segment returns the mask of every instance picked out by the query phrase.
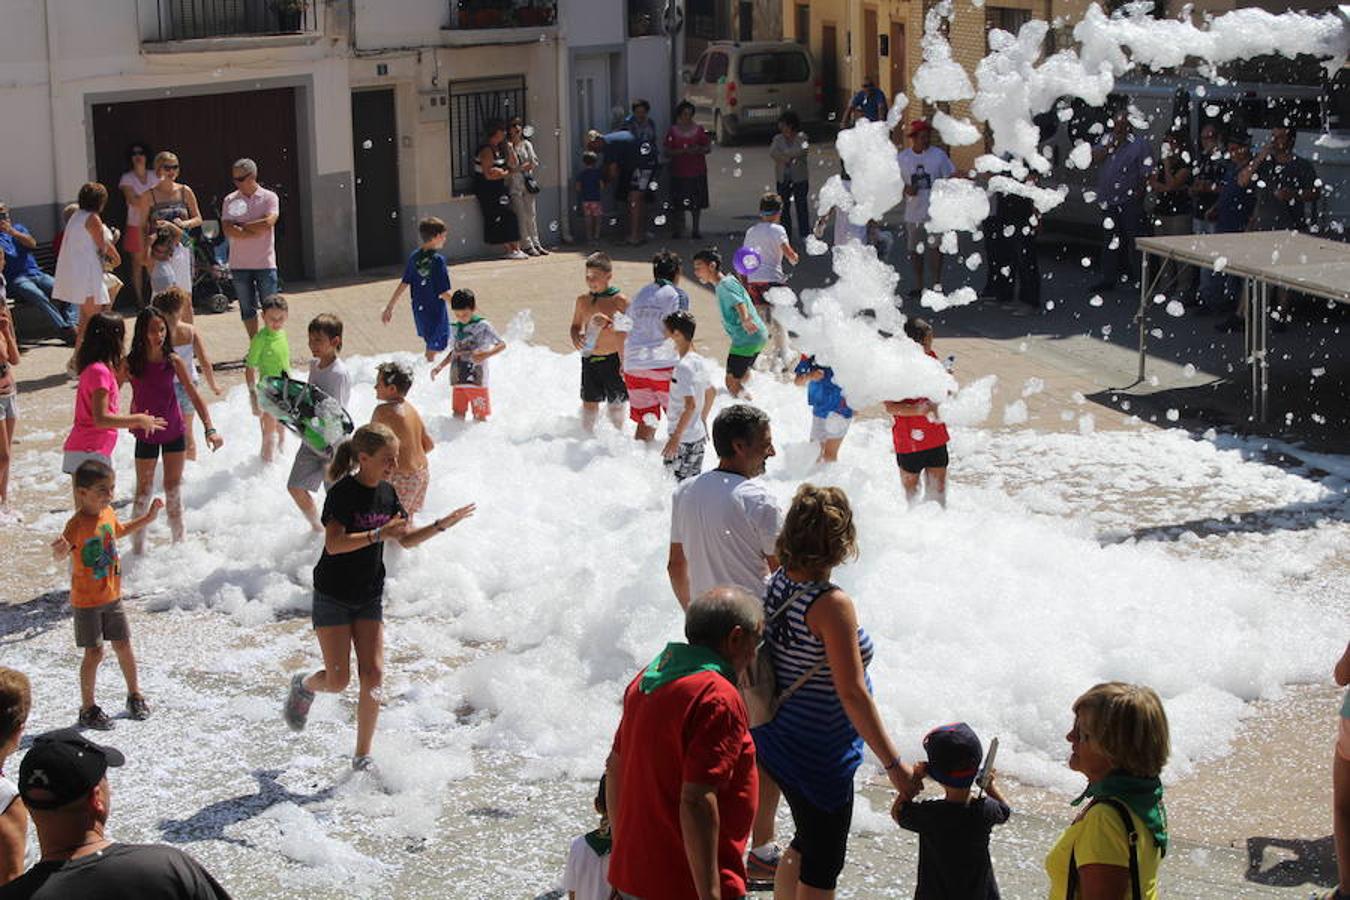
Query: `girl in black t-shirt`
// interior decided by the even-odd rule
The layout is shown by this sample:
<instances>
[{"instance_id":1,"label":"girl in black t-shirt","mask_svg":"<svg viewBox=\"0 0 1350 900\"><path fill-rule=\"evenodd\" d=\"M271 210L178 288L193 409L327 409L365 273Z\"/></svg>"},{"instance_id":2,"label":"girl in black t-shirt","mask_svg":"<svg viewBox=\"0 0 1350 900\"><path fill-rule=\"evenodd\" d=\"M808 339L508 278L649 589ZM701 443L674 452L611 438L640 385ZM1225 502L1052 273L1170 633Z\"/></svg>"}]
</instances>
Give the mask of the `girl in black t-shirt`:
<instances>
[{"instance_id":1,"label":"girl in black t-shirt","mask_svg":"<svg viewBox=\"0 0 1350 900\"><path fill-rule=\"evenodd\" d=\"M341 693L350 679L350 653L355 649L360 690L357 717L357 737L352 769L363 771L373 767L370 752L378 715L383 663L382 599L385 571L382 555L384 541L395 540L404 548L412 548L475 513L473 503L411 531L408 516L388 479L397 467L398 439L386 425L372 423L359 428L351 438L338 446L328 473L333 485L326 498L321 518L325 530L324 549L313 573L314 587L312 619L324 661L324 668L310 675L294 674L282 714L292 730L303 730L315 692Z\"/></svg>"}]
</instances>

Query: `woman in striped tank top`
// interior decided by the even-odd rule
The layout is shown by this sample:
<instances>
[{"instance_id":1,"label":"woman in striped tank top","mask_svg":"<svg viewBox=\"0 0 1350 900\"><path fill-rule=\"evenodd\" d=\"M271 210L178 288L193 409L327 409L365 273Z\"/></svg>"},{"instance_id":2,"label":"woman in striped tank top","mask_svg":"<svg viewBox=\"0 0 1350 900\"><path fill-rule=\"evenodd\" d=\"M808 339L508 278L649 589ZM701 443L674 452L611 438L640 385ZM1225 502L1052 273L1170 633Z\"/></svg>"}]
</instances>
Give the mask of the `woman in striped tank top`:
<instances>
[{"instance_id":1,"label":"woman in striped tank top","mask_svg":"<svg viewBox=\"0 0 1350 900\"><path fill-rule=\"evenodd\" d=\"M829 580L834 567L856 556L856 533L847 497L841 489L803 484L797 491L776 544L781 567L772 575L765 592L766 641L772 649L775 673L783 702L772 720L752 731L760 764L782 790L791 810L796 832L789 850L784 853L775 877L775 898L832 898L844 860L853 804L853 779L867 744L881 761L892 784L904 799L911 797L920 789L911 766L902 762L873 701L866 668L873 654L872 640L859 625L852 598Z\"/></svg>"}]
</instances>

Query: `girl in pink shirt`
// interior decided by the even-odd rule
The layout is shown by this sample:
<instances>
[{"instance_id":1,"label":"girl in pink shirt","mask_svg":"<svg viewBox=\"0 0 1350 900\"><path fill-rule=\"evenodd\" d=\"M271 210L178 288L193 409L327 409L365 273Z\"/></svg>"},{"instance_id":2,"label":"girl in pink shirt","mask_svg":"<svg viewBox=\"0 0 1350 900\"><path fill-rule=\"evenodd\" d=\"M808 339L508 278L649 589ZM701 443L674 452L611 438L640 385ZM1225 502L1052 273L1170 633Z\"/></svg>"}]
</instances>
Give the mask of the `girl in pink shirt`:
<instances>
[{"instance_id":1,"label":"girl in pink shirt","mask_svg":"<svg viewBox=\"0 0 1350 900\"><path fill-rule=\"evenodd\" d=\"M125 325L121 316L111 312L99 312L88 320L83 339L76 353L76 367L79 373L73 427L63 446L64 454L62 472L72 475L83 461L94 459L111 466L111 456L117 440L117 430L137 428L149 434L165 427L165 419L147 414L118 415L120 385L118 377L123 368L124 356Z\"/></svg>"}]
</instances>

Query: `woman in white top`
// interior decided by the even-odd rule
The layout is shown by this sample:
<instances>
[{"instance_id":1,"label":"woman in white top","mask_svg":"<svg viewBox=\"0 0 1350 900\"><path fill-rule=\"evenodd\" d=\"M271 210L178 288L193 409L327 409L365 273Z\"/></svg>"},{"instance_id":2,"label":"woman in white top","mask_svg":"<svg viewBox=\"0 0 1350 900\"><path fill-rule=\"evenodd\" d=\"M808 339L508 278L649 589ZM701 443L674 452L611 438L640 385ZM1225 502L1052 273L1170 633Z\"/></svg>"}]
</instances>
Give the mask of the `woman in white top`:
<instances>
[{"instance_id":1,"label":"woman in white top","mask_svg":"<svg viewBox=\"0 0 1350 900\"><path fill-rule=\"evenodd\" d=\"M68 220L57 261L52 298L78 306L80 311L76 340L77 353L87 321L112 302L104 278L104 262L115 268L120 262L120 257L100 216L107 199L107 188L96 182L88 182L81 187L77 200L78 209Z\"/></svg>"},{"instance_id":2,"label":"woman in white top","mask_svg":"<svg viewBox=\"0 0 1350 900\"><path fill-rule=\"evenodd\" d=\"M32 853L28 852L27 837L28 815L25 805L18 795L17 785L4 772L4 761L17 750L31 706L31 690L28 678L21 672L0 666L0 886L8 883L23 873Z\"/></svg>"},{"instance_id":3,"label":"woman in white top","mask_svg":"<svg viewBox=\"0 0 1350 900\"><path fill-rule=\"evenodd\" d=\"M523 121L518 117L511 120L508 136L517 163L508 178L508 190L519 222L522 250L530 256L548 255L549 251L540 243L537 221L535 194L529 191L526 185L526 176L533 178L539 164L539 159L526 133Z\"/></svg>"},{"instance_id":4,"label":"woman in white top","mask_svg":"<svg viewBox=\"0 0 1350 900\"><path fill-rule=\"evenodd\" d=\"M143 244L145 217L150 205L148 193L160 179L149 168L149 150L142 142L135 142L128 148L129 169L119 179L118 185L126 204L126 217L121 246L128 255L130 281L138 306L144 306L146 301L143 291Z\"/></svg>"}]
</instances>

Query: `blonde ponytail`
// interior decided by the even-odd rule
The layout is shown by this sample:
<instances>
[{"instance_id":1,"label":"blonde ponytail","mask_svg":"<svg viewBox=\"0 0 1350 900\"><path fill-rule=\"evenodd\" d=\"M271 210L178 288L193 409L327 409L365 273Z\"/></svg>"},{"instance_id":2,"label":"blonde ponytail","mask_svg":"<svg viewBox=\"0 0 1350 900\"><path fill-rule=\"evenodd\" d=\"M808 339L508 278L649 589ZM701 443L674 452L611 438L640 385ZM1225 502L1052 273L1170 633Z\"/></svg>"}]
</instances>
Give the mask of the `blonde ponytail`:
<instances>
[{"instance_id":1,"label":"blonde ponytail","mask_svg":"<svg viewBox=\"0 0 1350 900\"><path fill-rule=\"evenodd\" d=\"M348 475L356 468L360 454L371 455L397 440L396 435L385 425L378 423L371 423L358 428L349 440L345 440L338 445L328 471L329 480L335 482Z\"/></svg>"}]
</instances>

